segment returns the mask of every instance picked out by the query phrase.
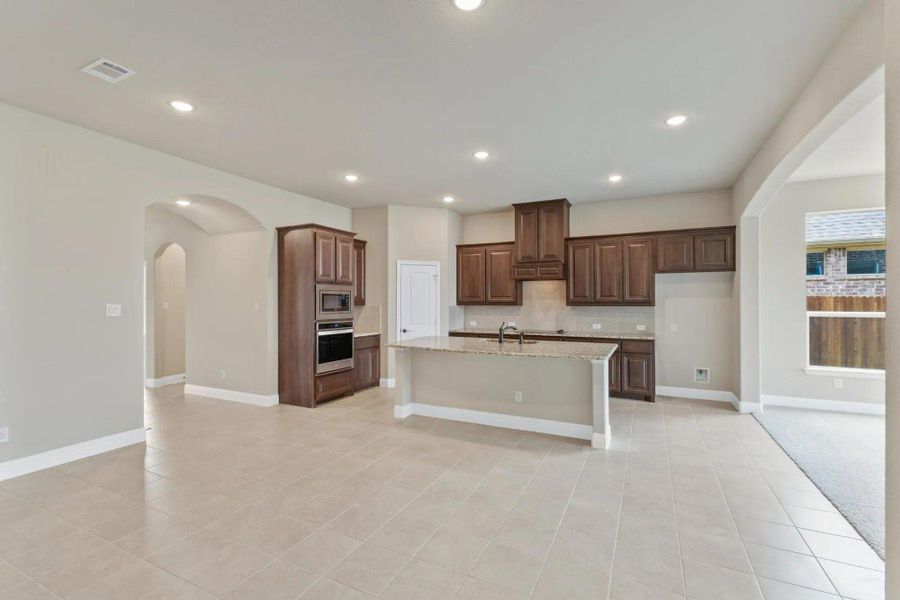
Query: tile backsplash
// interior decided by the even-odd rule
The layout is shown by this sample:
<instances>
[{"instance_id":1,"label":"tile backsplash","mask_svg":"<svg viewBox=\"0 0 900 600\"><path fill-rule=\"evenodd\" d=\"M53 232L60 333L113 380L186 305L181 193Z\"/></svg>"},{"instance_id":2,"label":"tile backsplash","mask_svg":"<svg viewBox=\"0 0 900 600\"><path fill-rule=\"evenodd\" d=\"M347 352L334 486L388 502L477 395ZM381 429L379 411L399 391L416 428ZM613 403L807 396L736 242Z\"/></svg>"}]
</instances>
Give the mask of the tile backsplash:
<instances>
[{"instance_id":1,"label":"tile backsplash","mask_svg":"<svg viewBox=\"0 0 900 600\"><path fill-rule=\"evenodd\" d=\"M593 331L593 324L601 324L600 332L624 332L637 331L640 324L646 332L653 332L655 317L654 307L570 307L565 304L565 281L533 281L523 283L523 301L521 306L467 306L463 308L463 328L498 328L502 322L515 321L518 328L546 330Z\"/></svg>"},{"instance_id":2,"label":"tile backsplash","mask_svg":"<svg viewBox=\"0 0 900 600\"><path fill-rule=\"evenodd\" d=\"M381 305L368 304L364 306L353 306L354 322L354 328L356 333L385 333L381 331Z\"/></svg>"}]
</instances>

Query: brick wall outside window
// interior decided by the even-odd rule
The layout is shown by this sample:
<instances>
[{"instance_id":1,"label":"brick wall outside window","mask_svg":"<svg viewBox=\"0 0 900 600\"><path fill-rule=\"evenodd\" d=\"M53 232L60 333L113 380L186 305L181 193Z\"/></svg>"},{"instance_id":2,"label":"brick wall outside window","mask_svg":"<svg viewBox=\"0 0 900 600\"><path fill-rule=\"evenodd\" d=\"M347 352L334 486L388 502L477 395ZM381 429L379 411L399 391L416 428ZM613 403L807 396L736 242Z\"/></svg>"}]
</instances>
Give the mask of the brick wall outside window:
<instances>
[{"instance_id":1,"label":"brick wall outside window","mask_svg":"<svg viewBox=\"0 0 900 600\"><path fill-rule=\"evenodd\" d=\"M847 248L830 248L825 251L825 276L807 276L807 296L886 296L885 274L861 275L847 275Z\"/></svg>"}]
</instances>

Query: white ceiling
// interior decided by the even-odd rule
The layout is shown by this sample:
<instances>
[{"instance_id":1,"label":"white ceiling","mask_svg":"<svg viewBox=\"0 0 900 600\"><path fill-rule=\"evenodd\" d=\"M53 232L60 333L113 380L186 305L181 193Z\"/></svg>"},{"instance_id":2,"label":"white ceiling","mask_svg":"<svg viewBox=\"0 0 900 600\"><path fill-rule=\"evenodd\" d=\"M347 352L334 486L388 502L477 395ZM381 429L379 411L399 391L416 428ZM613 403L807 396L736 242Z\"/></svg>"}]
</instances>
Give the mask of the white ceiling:
<instances>
[{"instance_id":1,"label":"white ceiling","mask_svg":"<svg viewBox=\"0 0 900 600\"><path fill-rule=\"evenodd\" d=\"M793 174L789 181L803 181L874 174L883 174L885 170L885 97L882 96L849 120L816 150Z\"/></svg>"},{"instance_id":2,"label":"white ceiling","mask_svg":"<svg viewBox=\"0 0 900 600\"><path fill-rule=\"evenodd\" d=\"M862 4L862 0L488 0L483 8L470 14L455 9L449 0L160 0L137 2L31 0L5 3L0 28L0 100L293 191L350 206L385 204L441 205L443 195L452 194L461 213L483 211L522 201L566 196L575 203L730 186ZM113 86L79 72L79 68L102 56L138 71L136 75ZM198 109L190 115L175 114L166 104L175 97L193 102ZM686 113L691 121L682 129L668 130L662 121L673 113ZM477 165L470 155L481 147L493 152L490 161ZM605 181L610 172L622 173L626 181L614 186ZM360 174L360 182L351 186L342 180L347 171Z\"/></svg>"}]
</instances>

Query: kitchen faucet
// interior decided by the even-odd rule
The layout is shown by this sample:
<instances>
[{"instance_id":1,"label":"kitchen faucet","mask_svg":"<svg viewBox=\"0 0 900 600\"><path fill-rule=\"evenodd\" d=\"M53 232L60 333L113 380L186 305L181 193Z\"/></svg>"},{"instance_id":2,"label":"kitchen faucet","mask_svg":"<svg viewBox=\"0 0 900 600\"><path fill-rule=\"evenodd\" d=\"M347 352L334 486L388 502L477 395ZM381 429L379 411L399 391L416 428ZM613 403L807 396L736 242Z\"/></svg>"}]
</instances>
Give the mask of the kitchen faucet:
<instances>
[{"instance_id":1,"label":"kitchen faucet","mask_svg":"<svg viewBox=\"0 0 900 600\"><path fill-rule=\"evenodd\" d=\"M499 328L499 342L500 344L504 343L504 338L505 332L510 331L519 331L514 325L509 325L504 321ZM522 339L520 335L520 340Z\"/></svg>"}]
</instances>

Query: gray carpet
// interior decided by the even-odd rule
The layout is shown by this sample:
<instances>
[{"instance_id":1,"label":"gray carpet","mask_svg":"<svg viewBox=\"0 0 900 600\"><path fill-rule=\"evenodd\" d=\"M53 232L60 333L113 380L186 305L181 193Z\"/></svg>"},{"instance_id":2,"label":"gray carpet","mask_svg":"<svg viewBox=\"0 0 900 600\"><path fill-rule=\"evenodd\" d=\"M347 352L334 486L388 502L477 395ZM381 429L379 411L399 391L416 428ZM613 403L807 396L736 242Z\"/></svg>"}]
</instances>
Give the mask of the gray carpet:
<instances>
[{"instance_id":1,"label":"gray carpet","mask_svg":"<svg viewBox=\"0 0 900 600\"><path fill-rule=\"evenodd\" d=\"M764 414L754 415L766 430L879 555L884 559L884 540L885 432L884 416L858 415L777 407L766 407Z\"/></svg>"}]
</instances>

